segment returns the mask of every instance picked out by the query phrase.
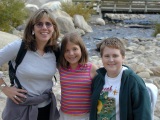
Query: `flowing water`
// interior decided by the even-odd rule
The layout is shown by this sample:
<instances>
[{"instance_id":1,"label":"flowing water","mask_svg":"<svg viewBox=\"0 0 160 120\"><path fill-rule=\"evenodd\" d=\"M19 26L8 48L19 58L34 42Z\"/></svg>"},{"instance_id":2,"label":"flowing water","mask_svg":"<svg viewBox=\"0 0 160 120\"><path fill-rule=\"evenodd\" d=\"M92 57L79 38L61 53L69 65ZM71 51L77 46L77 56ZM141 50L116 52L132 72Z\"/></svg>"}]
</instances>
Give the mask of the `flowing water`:
<instances>
[{"instance_id":1,"label":"flowing water","mask_svg":"<svg viewBox=\"0 0 160 120\"><path fill-rule=\"evenodd\" d=\"M143 19L133 19L121 21L113 24L113 23L106 24L105 26L93 25L91 24L93 31L94 32L88 33L86 34L82 37L86 45L89 52L89 55L97 55L96 46L97 43L102 42L100 41L104 38L113 37L124 38L129 40L133 38L139 38L146 39L144 38L150 39L154 38L153 34L155 30L155 25L156 23L160 23L160 16L159 14L155 15L155 14L153 15L145 15L145 18Z\"/></svg>"}]
</instances>

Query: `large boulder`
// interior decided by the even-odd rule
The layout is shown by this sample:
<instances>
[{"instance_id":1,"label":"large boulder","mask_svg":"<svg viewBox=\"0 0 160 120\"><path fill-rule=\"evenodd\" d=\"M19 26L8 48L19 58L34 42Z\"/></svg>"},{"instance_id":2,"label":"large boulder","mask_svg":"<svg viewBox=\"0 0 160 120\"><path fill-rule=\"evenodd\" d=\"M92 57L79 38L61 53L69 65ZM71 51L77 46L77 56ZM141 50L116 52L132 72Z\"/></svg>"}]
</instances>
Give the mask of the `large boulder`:
<instances>
[{"instance_id":1,"label":"large boulder","mask_svg":"<svg viewBox=\"0 0 160 120\"><path fill-rule=\"evenodd\" d=\"M1 35L0 40L0 44L1 42L0 47L0 49L9 43L15 40L19 39L21 38L15 35L4 32L0 31L0 37Z\"/></svg>"},{"instance_id":2,"label":"large boulder","mask_svg":"<svg viewBox=\"0 0 160 120\"><path fill-rule=\"evenodd\" d=\"M25 7L30 13L31 14L39 9L40 8L36 5L32 4L25 4Z\"/></svg>"},{"instance_id":3,"label":"large boulder","mask_svg":"<svg viewBox=\"0 0 160 120\"><path fill-rule=\"evenodd\" d=\"M149 69L154 73L155 76L160 76L160 66L156 66L158 67L153 67Z\"/></svg>"},{"instance_id":4,"label":"large boulder","mask_svg":"<svg viewBox=\"0 0 160 120\"><path fill-rule=\"evenodd\" d=\"M58 22L58 26L59 28L61 33L63 34L75 31L75 27L74 26L73 21L70 21L72 20L66 17L57 17L56 20L57 24Z\"/></svg>"},{"instance_id":5,"label":"large boulder","mask_svg":"<svg viewBox=\"0 0 160 120\"><path fill-rule=\"evenodd\" d=\"M79 15L74 15L73 18L73 22L74 20L75 27L77 27L85 31L86 32L93 32L92 27L91 29L91 25L90 27L87 22L85 20L83 16Z\"/></svg>"},{"instance_id":6,"label":"large boulder","mask_svg":"<svg viewBox=\"0 0 160 120\"><path fill-rule=\"evenodd\" d=\"M44 4L39 8L46 8L52 10L50 11L61 9L61 2L59 1L51 1L53 2L49 2Z\"/></svg>"}]
</instances>

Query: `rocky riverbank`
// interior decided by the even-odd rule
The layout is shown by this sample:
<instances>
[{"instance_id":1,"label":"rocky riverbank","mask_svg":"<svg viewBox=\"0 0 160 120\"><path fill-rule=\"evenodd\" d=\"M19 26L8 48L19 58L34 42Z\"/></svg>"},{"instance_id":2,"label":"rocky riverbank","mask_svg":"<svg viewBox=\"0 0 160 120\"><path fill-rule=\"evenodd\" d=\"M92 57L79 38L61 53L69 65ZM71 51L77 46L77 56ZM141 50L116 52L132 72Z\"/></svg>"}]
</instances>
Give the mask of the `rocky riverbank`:
<instances>
[{"instance_id":1,"label":"rocky riverbank","mask_svg":"<svg viewBox=\"0 0 160 120\"><path fill-rule=\"evenodd\" d=\"M145 82L147 82L152 83L156 85L159 91L157 102L154 115L155 115L154 120L160 120L160 96L159 98L160 90L160 59L159 61L160 55L160 39L158 34L157 37L152 37L151 34L152 28L151 31L144 31L147 29L135 29L134 32L137 33L141 31L143 33L143 37L137 36L133 36L132 31L129 32L125 37L121 36L118 35L122 33L120 32L126 28L124 27L122 28L120 24L118 25L111 25L99 26L91 24L93 30L94 31L83 36L83 38L89 52L89 60L99 66L99 67L102 66L101 58L99 56L99 52L96 51L96 44L97 44L102 41L103 38L112 37L117 37L121 39L125 44L126 48L126 59L124 64L128 65L129 66L139 75L143 78ZM60 88L59 79L58 82L53 88L53 90L56 95L58 102L58 108L60 105ZM0 115L5 105L6 97L3 93L0 93ZM4 78L9 85L8 72L4 70L6 70L6 66L5 66L0 69L4 71L6 77ZM111 37L109 33L109 32L113 32ZM59 78L59 75L57 71L57 78ZM2 42L3 40L0 39Z\"/></svg>"},{"instance_id":2,"label":"rocky riverbank","mask_svg":"<svg viewBox=\"0 0 160 120\"><path fill-rule=\"evenodd\" d=\"M160 60L159 62L160 54L160 46L159 41L155 39L151 39L147 40L148 39L141 40L143 39L134 38L130 44L127 41L129 40L121 39L125 42L127 51L126 54L126 59L125 64L128 65L138 74L146 81L144 82L150 82L156 85L160 91L160 69ZM90 55L90 61L98 65L98 66L102 66L102 64L99 56L97 51L93 50L91 51L95 54L94 55ZM60 102L59 104L60 98L60 88L59 79L58 82L53 88L53 90L56 95L58 102L58 107L60 106ZM158 95L157 105L156 103L155 112L155 116L154 120L160 120L160 99ZM3 109L5 104L6 96L2 93L0 93L0 113L1 113ZM9 80L7 76L8 76L8 72L4 72L6 77L5 78L6 82L7 80L7 84L9 84ZM59 78L59 75L57 71L57 78Z\"/></svg>"}]
</instances>

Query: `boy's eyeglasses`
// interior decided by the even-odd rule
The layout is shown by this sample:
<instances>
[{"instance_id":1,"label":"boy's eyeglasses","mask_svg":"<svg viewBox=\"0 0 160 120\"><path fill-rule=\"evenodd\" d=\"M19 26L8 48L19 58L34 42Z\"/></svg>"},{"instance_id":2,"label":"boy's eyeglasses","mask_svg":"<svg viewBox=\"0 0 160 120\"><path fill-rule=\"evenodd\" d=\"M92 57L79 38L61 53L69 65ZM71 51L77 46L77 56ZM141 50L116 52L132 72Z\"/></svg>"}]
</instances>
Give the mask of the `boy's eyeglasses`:
<instances>
[{"instance_id":1,"label":"boy's eyeglasses","mask_svg":"<svg viewBox=\"0 0 160 120\"><path fill-rule=\"evenodd\" d=\"M42 28L44 24L47 28L49 28L53 26L53 24L49 22L42 23L44 22L39 22L35 24L38 28Z\"/></svg>"}]
</instances>

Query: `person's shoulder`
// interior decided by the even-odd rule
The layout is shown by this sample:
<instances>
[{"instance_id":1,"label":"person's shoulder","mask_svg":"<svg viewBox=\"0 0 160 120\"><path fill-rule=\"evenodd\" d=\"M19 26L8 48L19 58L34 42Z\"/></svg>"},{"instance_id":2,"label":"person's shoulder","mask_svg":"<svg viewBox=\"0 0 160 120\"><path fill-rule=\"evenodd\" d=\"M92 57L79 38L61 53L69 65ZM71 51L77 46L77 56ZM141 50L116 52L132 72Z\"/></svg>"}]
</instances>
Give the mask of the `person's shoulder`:
<instances>
[{"instance_id":1,"label":"person's shoulder","mask_svg":"<svg viewBox=\"0 0 160 120\"><path fill-rule=\"evenodd\" d=\"M5 52L6 50L9 51L14 51L15 52L19 50L22 40L20 39L16 39L18 40L15 40L7 44L4 48Z\"/></svg>"},{"instance_id":2,"label":"person's shoulder","mask_svg":"<svg viewBox=\"0 0 160 120\"><path fill-rule=\"evenodd\" d=\"M87 64L92 66L93 67L98 69L97 65L91 62L88 62Z\"/></svg>"},{"instance_id":3,"label":"person's shoulder","mask_svg":"<svg viewBox=\"0 0 160 120\"><path fill-rule=\"evenodd\" d=\"M144 82L143 78L138 75L129 67L126 67L128 68L123 71L124 72L123 77L122 79L126 79L130 81L127 81L131 84L139 84L140 87L141 85L144 86ZM127 79L128 78L130 79Z\"/></svg>"},{"instance_id":4,"label":"person's shoulder","mask_svg":"<svg viewBox=\"0 0 160 120\"><path fill-rule=\"evenodd\" d=\"M97 72L96 72L98 68L94 63L89 63L91 66L91 78L93 79L97 74Z\"/></svg>"},{"instance_id":5,"label":"person's shoulder","mask_svg":"<svg viewBox=\"0 0 160 120\"><path fill-rule=\"evenodd\" d=\"M124 76L135 75L134 71L128 66L124 65L122 67L123 71L123 75L124 74L126 75Z\"/></svg>"},{"instance_id":6,"label":"person's shoulder","mask_svg":"<svg viewBox=\"0 0 160 120\"><path fill-rule=\"evenodd\" d=\"M0 52L2 56L4 55L8 61L13 59L16 58L18 52L20 48L21 42L21 40L19 39L17 40L15 40L9 43L1 49L1 52ZM6 60L5 62L7 62Z\"/></svg>"},{"instance_id":7,"label":"person's shoulder","mask_svg":"<svg viewBox=\"0 0 160 120\"><path fill-rule=\"evenodd\" d=\"M93 64L95 63L88 62L87 65L90 66L92 71L96 71L98 69L97 65Z\"/></svg>"},{"instance_id":8,"label":"person's shoulder","mask_svg":"<svg viewBox=\"0 0 160 120\"><path fill-rule=\"evenodd\" d=\"M8 44L11 46L19 46L19 48L22 42L22 39L19 39L15 40Z\"/></svg>"}]
</instances>

